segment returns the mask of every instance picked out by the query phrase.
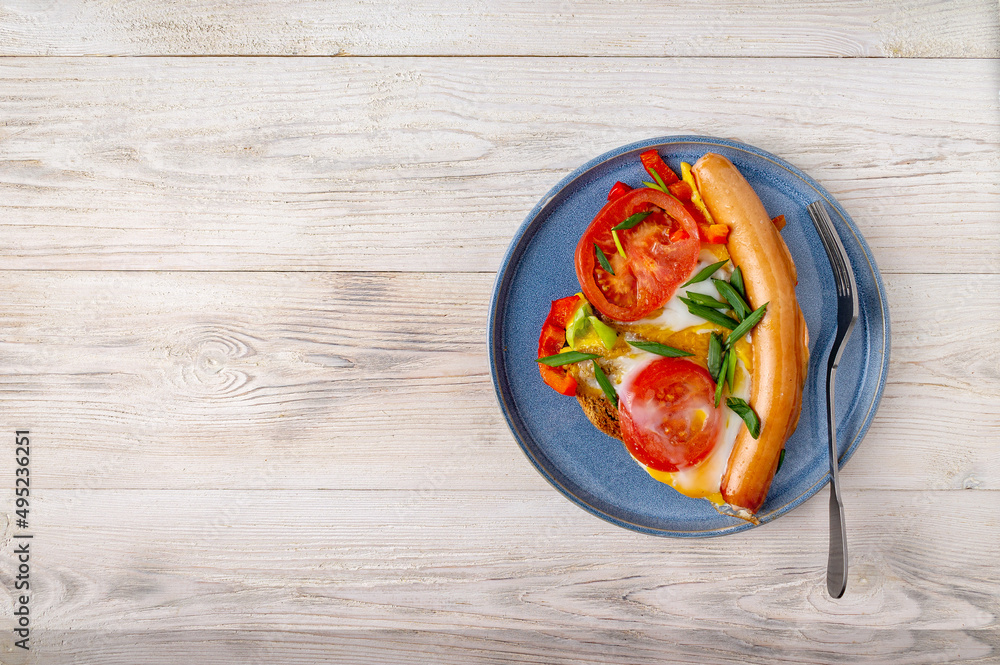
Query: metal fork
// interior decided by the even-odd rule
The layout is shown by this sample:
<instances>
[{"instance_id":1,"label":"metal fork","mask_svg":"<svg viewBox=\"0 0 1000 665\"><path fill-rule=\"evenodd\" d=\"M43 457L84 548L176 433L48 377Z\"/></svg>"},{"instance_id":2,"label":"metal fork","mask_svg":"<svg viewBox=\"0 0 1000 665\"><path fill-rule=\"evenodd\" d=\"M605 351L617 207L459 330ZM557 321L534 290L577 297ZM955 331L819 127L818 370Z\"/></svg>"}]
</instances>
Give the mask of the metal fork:
<instances>
[{"instance_id":1,"label":"metal fork","mask_svg":"<svg viewBox=\"0 0 1000 665\"><path fill-rule=\"evenodd\" d=\"M833 271L836 285L838 310L836 334L829 358L827 372L827 405L831 483L830 511L830 537L827 585L829 594L834 598L842 597L846 589L848 560L845 521L838 476L839 459L837 443L834 400L836 371L842 355L844 345L858 319L859 307L856 281L844 246L825 207L820 200L809 205L807 209L823 244Z\"/></svg>"}]
</instances>

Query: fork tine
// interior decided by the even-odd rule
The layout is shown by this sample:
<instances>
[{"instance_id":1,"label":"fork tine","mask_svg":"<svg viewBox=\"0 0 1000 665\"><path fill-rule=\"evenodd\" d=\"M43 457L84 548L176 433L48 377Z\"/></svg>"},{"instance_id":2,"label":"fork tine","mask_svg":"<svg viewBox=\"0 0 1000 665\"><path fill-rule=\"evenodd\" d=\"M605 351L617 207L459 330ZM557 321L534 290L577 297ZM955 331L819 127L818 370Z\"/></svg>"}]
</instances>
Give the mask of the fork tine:
<instances>
[{"instance_id":1,"label":"fork tine","mask_svg":"<svg viewBox=\"0 0 1000 665\"><path fill-rule=\"evenodd\" d=\"M838 294L846 296L854 294L853 275L851 267L847 262L846 253L831 219L821 201L817 201L806 207L829 257L834 276Z\"/></svg>"}]
</instances>

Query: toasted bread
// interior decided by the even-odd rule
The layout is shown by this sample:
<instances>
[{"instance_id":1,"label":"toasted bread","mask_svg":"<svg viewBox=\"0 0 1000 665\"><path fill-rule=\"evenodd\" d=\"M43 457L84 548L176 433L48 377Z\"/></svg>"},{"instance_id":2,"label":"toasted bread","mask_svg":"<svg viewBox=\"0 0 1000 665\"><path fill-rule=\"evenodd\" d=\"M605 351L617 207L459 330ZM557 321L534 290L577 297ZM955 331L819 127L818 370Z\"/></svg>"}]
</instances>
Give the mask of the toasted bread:
<instances>
[{"instance_id":1,"label":"toasted bread","mask_svg":"<svg viewBox=\"0 0 1000 665\"><path fill-rule=\"evenodd\" d=\"M618 410L603 396L586 395L581 392L576 395L578 401L583 411L594 426L609 436L622 441L622 436L619 421Z\"/></svg>"}]
</instances>

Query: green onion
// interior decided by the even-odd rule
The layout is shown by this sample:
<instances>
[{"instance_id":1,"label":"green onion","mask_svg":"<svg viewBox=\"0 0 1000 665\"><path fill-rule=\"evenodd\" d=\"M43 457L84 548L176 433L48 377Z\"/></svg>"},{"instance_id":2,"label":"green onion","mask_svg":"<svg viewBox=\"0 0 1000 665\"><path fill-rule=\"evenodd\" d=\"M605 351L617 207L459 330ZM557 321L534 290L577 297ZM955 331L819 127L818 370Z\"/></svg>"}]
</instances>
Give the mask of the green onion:
<instances>
[{"instance_id":1,"label":"green onion","mask_svg":"<svg viewBox=\"0 0 1000 665\"><path fill-rule=\"evenodd\" d=\"M721 369L722 351L722 345L721 336L714 331L711 335L708 350L707 361L708 369L714 381L718 381Z\"/></svg>"},{"instance_id":2,"label":"green onion","mask_svg":"<svg viewBox=\"0 0 1000 665\"><path fill-rule=\"evenodd\" d=\"M537 362L547 365L551 367L555 367L598 358L599 356L595 354L590 354L573 351L560 353L537 359Z\"/></svg>"},{"instance_id":3,"label":"green onion","mask_svg":"<svg viewBox=\"0 0 1000 665\"><path fill-rule=\"evenodd\" d=\"M597 258L602 268L613 276L616 275L615 274L606 256L601 248L595 243L594 244Z\"/></svg>"},{"instance_id":4,"label":"green onion","mask_svg":"<svg viewBox=\"0 0 1000 665\"><path fill-rule=\"evenodd\" d=\"M728 355L727 375L726 380L729 386L730 392L735 391L735 386L734 382L735 378L735 372L737 357L736 353L734 349L730 349Z\"/></svg>"},{"instance_id":5,"label":"green onion","mask_svg":"<svg viewBox=\"0 0 1000 665\"><path fill-rule=\"evenodd\" d=\"M630 345L645 351L662 356L671 358L692 356L693 354L686 351L655 342L641 341L628 341Z\"/></svg>"},{"instance_id":6,"label":"green onion","mask_svg":"<svg viewBox=\"0 0 1000 665\"><path fill-rule=\"evenodd\" d=\"M716 385L716 389L714 399L714 405L717 409L720 404L724 383L724 378L720 370L720 375L717 381ZM725 360L722 362L725 363Z\"/></svg>"},{"instance_id":7,"label":"green onion","mask_svg":"<svg viewBox=\"0 0 1000 665\"><path fill-rule=\"evenodd\" d=\"M740 267L736 267L733 272L730 278L730 282L734 289L746 300L746 295L745 286L743 280L742 272Z\"/></svg>"},{"instance_id":8,"label":"green onion","mask_svg":"<svg viewBox=\"0 0 1000 665\"><path fill-rule=\"evenodd\" d=\"M743 419L752 437L755 439L759 438L761 424L758 416L745 400L738 398L729 397L726 402L727 406Z\"/></svg>"},{"instance_id":9,"label":"green onion","mask_svg":"<svg viewBox=\"0 0 1000 665\"><path fill-rule=\"evenodd\" d=\"M692 284L704 281L708 278L729 261L727 259L705 267L689 280L681 285L682 288Z\"/></svg>"},{"instance_id":10,"label":"green onion","mask_svg":"<svg viewBox=\"0 0 1000 665\"><path fill-rule=\"evenodd\" d=\"M776 468L775 475L778 472L783 464L785 457L785 453L787 452L783 448L780 454L778 464Z\"/></svg>"},{"instance_id":11,"label":"green onion","mask_svg":"<svg viewBox=\"0 0 1000 665\"><path fill-rule=\"evenodd\" d=\"M650 169L651 174L663 192L666 193L668 192L668 189L664 182L660 176L655 169Z\"/></svg>"},{"instance_id":12,"label":"green onion","mask_svg":"<svg viewBox=\"0 0 1000 665\"><path fill-rule=\"evenodd\" d=\"M760 307L744 319L737 327L733 328L726 342L727 346L732 347L733 344L741 338L755 325L761 320L765 313L768 303L766 303Z\"/></svg>"},{"instance_id":13,"label":"green onion","mask_svg":"<svg viewBox=\"0 0 1000 665\"><path fill-rule=\"evenodd\" d=\"M731 304L714 299L710 296L695 292L687 291L686 294L690 300L698 304L717 309L721 308L729 310Z\"/></svg>"},{"instance_id":14,"label":"green onion","mask_svg":"<svg viewBox=\"0 0 1000 665\"><path fill-rule=\"evenodd\" d=\"M616 246L619 253L622 257L627 259L627 255L626 255L619 238L616 230L612 230L612 235Z\"/></svg>"},{"instance_id":15,"label":"green onion","mask_svg":"<svg viewBox=\"0 0 1000 665\"><path fill-rule=\"evenodd\" d=\"M715 279L712 280L719 292L732 306L733 311L736 313L737 319L741 321L751 314L752 310L739 293L731 284L723 280Z\"/></svg>"},{"instance_id":16,"label":"green onion","mask_svg":"<svg viewBox=\"0 0 1000 665\"><path fill-rule=\"evenodd\" d=\"M637 225L647 217L652 214L653 210L648 210L631 215L622 222L611 229L614 231L631 229Z\"/></svg>"},{"instance_id":17,"label":"green onion","mask_svg":"<svg viewBox=\"0 0 1000 665\"><path fill-rule=\"evenodd\" d=\"M596 379L608 400L617 408L618 404L618 396L613 386L605 373L596 362L596 359L592 362Z\"/></svg>"},{"instance_id":18,"label":"green onion","mask_svg":"<svg viewBox=\"0 0 1000 665\"><path fill-rule=\"evenodd\" d=\"M666 193L668 192L664 189L660 189L662 188L657 184L645 181L644 180L642 184L643 184L649 188Z\"/></svg>"},{"instance_id":19,"label":"green onion","mask_svg":"<svg viewBox=\"0 0 1000 665\"><path fill-rule=\"evenodd\" d=\"M689 312L728 329L733 330L742 325L737 321L715 309L701 305L687 298L682 297L678 298L687 305Z\"/></svg>"}]
</instances>

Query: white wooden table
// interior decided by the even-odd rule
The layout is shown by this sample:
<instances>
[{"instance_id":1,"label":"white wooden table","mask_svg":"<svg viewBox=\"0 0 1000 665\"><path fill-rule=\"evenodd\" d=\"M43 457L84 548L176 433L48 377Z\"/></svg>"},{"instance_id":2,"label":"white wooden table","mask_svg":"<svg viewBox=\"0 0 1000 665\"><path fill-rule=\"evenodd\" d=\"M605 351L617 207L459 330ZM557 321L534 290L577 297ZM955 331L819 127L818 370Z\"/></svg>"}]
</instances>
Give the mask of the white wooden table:
<instances>
[{"instance_id":1,"label":"white wooden table","mask_svg":"<svg viewBox=\"0 0 1000 665\"><path fill-rule=\"evenodd\" d=\"M997 663L1000 656L1000 26L996 1L709 2L341 1L153 3L9 0L0 4L0 413L2 497L0 663L108 665L144 663ZM538 198L578 164L623 143L680 132L733 137L775 153L810 173L838 198L866 236L884 277L892 315L892 363L880 412L843 476L851 548L849 592L836 602L825 593L826 492L766 527L729 537L688 542L640 535L606 524L567 502L532 469L505 426L489 378L484 329L494 272L514 231ZM14 646L18 533L31 539L30 652ZM31 431L29 528L16 528L14 431Z\"/></svg>"}]
</instances>

